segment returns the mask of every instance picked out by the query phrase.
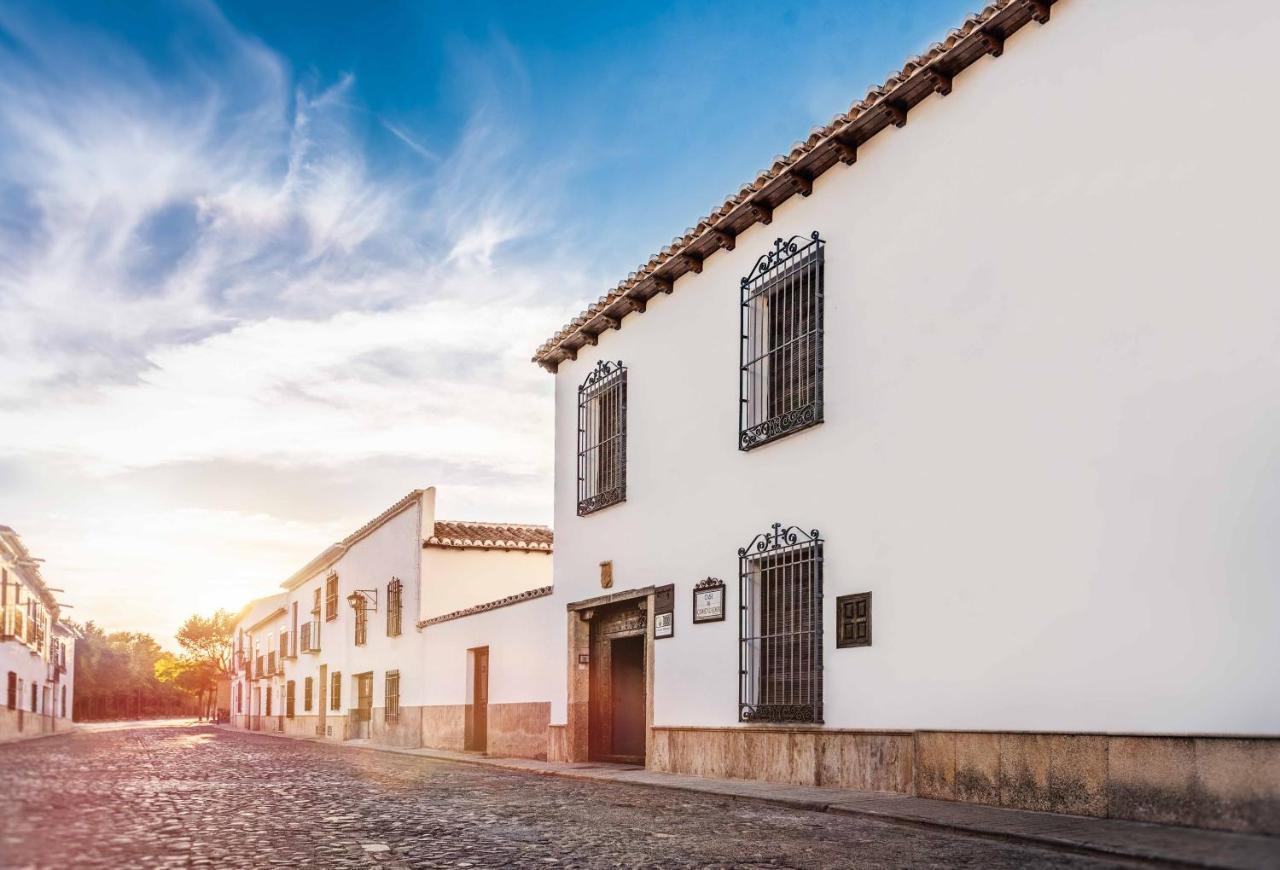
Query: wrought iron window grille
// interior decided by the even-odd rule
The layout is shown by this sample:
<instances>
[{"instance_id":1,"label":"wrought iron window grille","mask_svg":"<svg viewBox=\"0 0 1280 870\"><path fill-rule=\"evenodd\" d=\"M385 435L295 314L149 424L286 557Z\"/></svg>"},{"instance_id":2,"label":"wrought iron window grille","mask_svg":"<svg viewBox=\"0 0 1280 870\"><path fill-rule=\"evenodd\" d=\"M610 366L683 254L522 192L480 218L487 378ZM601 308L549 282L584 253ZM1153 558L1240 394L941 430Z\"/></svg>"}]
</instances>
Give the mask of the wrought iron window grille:
<instances>
[{"instance_id":1,"label":"wrought iron window grille","mask_svg":"<svg viewBox=\"0 0 1280 870\"><path fill-rule=\"evenodd\" d=\"M312 677L306 677L304 681L304 712L311 712L313 705L314 682Z\"/></svg>"},{"instance_id":2,"label":"wrought iron window grille","mask_svg":"<svg viewBox=\"0 0 1280 870\"><path fill-rule=\"evenodd\" d=\"M578 515L583 516L626 500L626 434L627 370L621 361L601 360L578 388L578 460L577 469L578 491Z\"/></svg>"},{"instance_id":3,"label":"wrought iron window grille","mask_svg":"<svg viewBox=\"0 0 1280 870\"><path fill-rule=\"evenodd\" d=\"M387 671L385 680L384 721L389 722L398 721L400 709L399 675L398 671Z\"/></svg>"},{"instance_id":4,"label":"wrought iron window grille","mask_svg":"<svg viewBox=\"0 0 1280 870\"><path fill-rule=\"evenodd\" d=\"M388 583L387 592L387 636L392 637L400 636L402 627L402 584L398 578L394 578Z\"/></svg>"},{"instance_id":5,"label":"wrought iron window grille","mask_svg":"<svg viewBox=\"0 0 1280 870\"><path fill-rule=\"evenodd\" d=\"M334 672L331 676L330 703L330 710L341 710L341 672Z\"/></svg>"},{"instance_id":6,"label":"wrought iron window grille","mask_svg":"<svg viewBox=\"0 0 1280 870\"><path fill-rule=\"evenodd\" d=\"M325 587L325 617L326 621L332 621L336 619L338 614L338 577L336 573L332 573L326 578Z\"/></svg>"},{"instance_id":7,"label":"wrought iron window grille","mask_svg":"<svg viewBox=\"0 0 1280 870\"><path fill-rule=\"evenodd\" d=\"M740 571L739 718L741 722L800 722L821 723L823 719L823 652L822 645L823 541L817 529L809 532L775 523L771 532L762 533L738 551Z\"/></svg>"},{"instance_id":8,"label":"wrought iron window grille","mask_svg":"<svg viewBox=\"0 0 1280 870\"><path fill-rule=\"evenodd\" d=\"M746 451L822 422L824 407L823 375L824 285L824 242L815 229L807 239L799 236L774 241L774 249L759 257L749 274L741 279L740 344L739 449Z\"/></svg>"}]
</instances>

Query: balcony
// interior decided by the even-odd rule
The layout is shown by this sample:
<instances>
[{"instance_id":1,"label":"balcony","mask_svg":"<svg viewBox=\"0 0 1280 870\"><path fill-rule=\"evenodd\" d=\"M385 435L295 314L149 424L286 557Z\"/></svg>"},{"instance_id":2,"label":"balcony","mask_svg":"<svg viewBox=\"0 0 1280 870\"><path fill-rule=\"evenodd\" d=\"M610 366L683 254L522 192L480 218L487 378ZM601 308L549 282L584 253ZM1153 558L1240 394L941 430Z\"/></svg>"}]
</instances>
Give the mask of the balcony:
<instances>
[{"instance_id":1,"label":"balcony","mask_svg":"<svg viewBox=\"0 0 1280 870\"><path fill-rule=\"evenodd\" d=\"M304 624L299 628L299 645L302 652L307 653L320 652L320 627L318 619Z\"/></svg>"}]
</instances>

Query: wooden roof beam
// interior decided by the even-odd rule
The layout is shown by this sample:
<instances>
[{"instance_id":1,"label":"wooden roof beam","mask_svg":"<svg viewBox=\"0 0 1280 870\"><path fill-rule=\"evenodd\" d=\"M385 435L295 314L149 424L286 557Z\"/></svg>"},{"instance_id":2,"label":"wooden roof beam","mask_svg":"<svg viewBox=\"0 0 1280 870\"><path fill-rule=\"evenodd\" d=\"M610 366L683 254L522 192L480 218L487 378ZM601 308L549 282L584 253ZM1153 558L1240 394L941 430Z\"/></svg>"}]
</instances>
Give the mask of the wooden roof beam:
<instances>
[{"instance_id":1,"label":"wooden roof beam","mask_svg":"<svg viewBox=\"0 0 1280 870\"><path fill-rule=\"evenodd\" d=\"M856 141L850 137L837 137L832 140L832 146L840 161L847 165L851 165L857 162L857 145Z\"/></svg>"},{"instance_id":2,"label":"wooden roof beam","mask_svg":"<svg viewBox=\"0 0 1280 870\"><path fill-rule=\"evenodd\" d=\"M1042 25L1046 23L1050 20L1050 3L1045 0L1028 0L1027 5L1030 10L1032 19Z\"/></svg>"},{"instance_id":3,"label":"wooden roof beam","mask_svg":"<svg viewBox=\"0 0 1280 870\"><path fill-rule=\"evenodd\" d=\"M803 170L797 169L793 169L790 176L795 191L805 198L812 194L814 177Z\"/></svg>"},{"instance_id":4,"label":"wooden roof beam","mask_svg":"<svg viewBox=\"0 0 1280 870\"><path fill-rule=\"evenodd\" d=\"M733 251L736 245L736 233L728 229L717 229L712 231L712 235L721 248L727 251Z\"/></svg>"},{"instance_id":5,"label":"wooden roof beam","mask_svg":"<svg viewBox=\"0 0 1280 870\"><path fill-rule=\"evenodd\" d=\"M773 208L765 200L755 199L747 202L753 218L763 224L767 225L772 222L773 212Z\"/></svg>"},{"instance_id":6,"label":"wooden roof beam","mask_svg":"<svg viewBox=\"0 0 1280 870\"><path fill-rule=\"evenodd\" d=\"M949 75L934 67L930 67L927 71L927 75L934 91L942 96L948 95L952 89L952 76Z\"/></svg>"},{"instance_id":7,"label":"wooden roof beam","mask_svg":"<svg viewBox=\"0 0 1280 870\"><path fill-rule=\"evenodd\" d=\"M906 103L902 101L894 100L883 104L889 116L891 123L896 127L900 128L905 127L907 121L908 107Z\"/></svg>"},{"instance_id":8,"label":"wooden roof beam","mask_svg":"<svg viewBox=\"0 0 1280 870\"><path fill-rule=\"evenodd\" d=\"M693 251L686 251L679 256L685 264L688 270L696 274L700 274L703 270L703 256Z\"/></svg>"},{"instance_id":9,"label":"wooden roof beam","mask_svg":"<svg viewBox=\"0 0 1280 870\"><path fill-rule=\"evenodd\" d=\"M1004 36L992 30L982 30L979 35L981 40L986 48L986 52L993 57L1001 57L1004 47Z\"/></svg>"},{"instance_id":10,"label":"wooden roof beam","mask_svg":"<svg viewBox=\"0 0 1280 870\"><path fill-rule=\"evenodd\" d=\"M655 274L653 277L654 286L659 290L665 294L671 294L674 288L672 279L667 277Z\"/></svg>"}]
</instances>

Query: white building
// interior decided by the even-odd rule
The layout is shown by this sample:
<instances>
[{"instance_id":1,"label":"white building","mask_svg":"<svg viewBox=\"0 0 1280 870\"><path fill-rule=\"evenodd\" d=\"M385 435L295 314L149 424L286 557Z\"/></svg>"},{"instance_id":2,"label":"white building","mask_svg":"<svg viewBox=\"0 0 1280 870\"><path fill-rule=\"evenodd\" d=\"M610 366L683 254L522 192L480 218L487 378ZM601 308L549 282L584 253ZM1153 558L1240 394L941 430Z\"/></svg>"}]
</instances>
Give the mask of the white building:
<instances>
[{"instance_id":1,"label":"white building","mask_svg":"<svg viewBox=\"0 0 1280 870\"><path fill-rule=\"evenodd\" d=\"M545 657L530 660L526 650L552 648L561 629L544 611L551 580L551 533L546 527L441 521L435 518L435 490L431 488L411 492L366 525L323 552L282 584L284 591L252 602L239 617L235 644L237 668L231 687L232 723L238 727L341 740L369 740L383 744L478 750L510 755L545 756L551 694L560 671Z\"/></svg>"},{"instance_id":2,"label":"white building","mask_svg":"<svg viewBox=\"0 0 1280 870\"><path fill-rule=\"evenodd\" d=\"M40 562L28 551L17 532L7 526L0 526L0 674L4 675L4 702L0 710L0 741L36 736L68 728L73 717L75 631L59 620L60 606L40 574Z\"/></svg>"},{"instance_id":3,"label":"white building","mask_svg":"<svg viewBox=\"0 0 1280 870\"><path fill-rule=\"evenodd\" d=\"M568 610L568 667L552 697L551 755L572 760L640 756L656 770L887 790L1009 806L1280 833L1280 548L1280 482L1275 461L1280 412L1280 273L1274 257L1280 127L1268 86L1280 5L1242 0L1227 15L1190 0L997 1L793 150L542 345L534 358L556 377L555 602ZM697 585L709 619L692 619Z\"/></svg>"}]
</instances>

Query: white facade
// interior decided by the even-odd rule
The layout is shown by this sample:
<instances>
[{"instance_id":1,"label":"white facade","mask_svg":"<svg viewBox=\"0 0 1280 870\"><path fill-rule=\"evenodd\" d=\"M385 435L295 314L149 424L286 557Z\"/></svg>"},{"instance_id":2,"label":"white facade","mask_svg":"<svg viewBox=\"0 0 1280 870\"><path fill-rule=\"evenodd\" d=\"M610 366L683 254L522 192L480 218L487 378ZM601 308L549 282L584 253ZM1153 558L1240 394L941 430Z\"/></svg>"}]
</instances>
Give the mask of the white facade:
<instances>
[{"instance_id":1,"label":"white facade","mask_svg":"<svg viewBox=\"0 0 1280 870\"><path fill-rule=\"evenodd\" d=\"M51 732L69 725L74 713L73 687L75 632L68 626L59 622L60 607L40 574L39 561L32 557L17 533L7 526L0 526L0 681L0 740L22 738Z\"/></svg>"},{"instance_id":2,"label":"white facade","mask_svg":"<svg viewBox=\"0 0 1280 870\"><path fill-rule=\"evenodd\" d=\"M236 647L241 664L230 686L234 725L341 739L363 738L406 745L447 745L461 734L465 706L472 703L468 681L469 649L493 647L491 702L509 697L548 704L555 677L528 653L537 639L545 649L549 622L538 610L539 600L504 601L550 585L550 530L528 527L436 521L434 488L414 491L357 532L325 551L283 584L284 592L253 602L238 620ZM360 683L365 674L370 679L372 720L366 729L352 713L358 706ZM399 583L400 603L398 633L388 618L393 583ZM398 712L387 704L388 673L398 675ZM513 533L547 538L543 549L504 539ZM355 602L363 601L368 622L358 643ZM291 682L294 694L292 717L286 702ZM274 671L271 665L272 652L281 657ZM457 538L460 528L476 538ZM545 720L539 745L545 747ZM267 711L267 689L273 702Z\"/></svg>"},{"instance_id":3,"label":"white facade","mask_svg":"<svg viewBox=\"0 0 1280 870\"><path fill-rule=\"evenodd\" d=\"M1015 32L999 59L985 57L957 76L953 94L927 98L902 129L888 128L860 147L857 162L819 175L809 197L794 196L675 286L558 367L556 378L555 598L566 602L600 595L599 562L612 560L615 590L675 583L675 637L654 643L654 726L722 726L738 724L738 549L776 522L820 530L825 540L825 724L842 728L1023 730L1275 734L1280 728L1280 583L1276 582L1280 489L1274 458L1280 416L1280 274L1272 250L1280 188L1280 124L1266 89L1280 6L1249 0L1218 16L1191 2L1059 0L1050 26ZM749 452L738 451L739 281L775 240L818 230L825 241L825 423ZM576 516L577 388L600 359L627 365L627 501L585 517ZM833 606L837 595L871 591L875 605L872 647L836 649ZM693 626L690 588L708 575L726 581L728 620ZM560 670L551 721L565 722L565 671Z\"/></svg>"}]
</instances>

